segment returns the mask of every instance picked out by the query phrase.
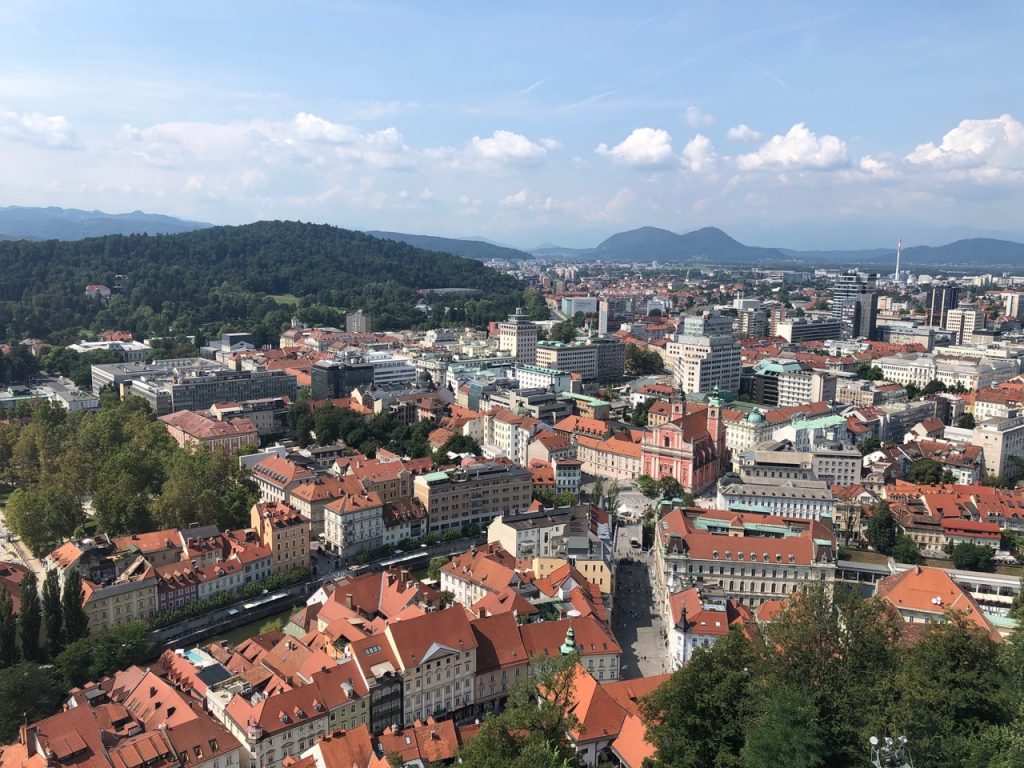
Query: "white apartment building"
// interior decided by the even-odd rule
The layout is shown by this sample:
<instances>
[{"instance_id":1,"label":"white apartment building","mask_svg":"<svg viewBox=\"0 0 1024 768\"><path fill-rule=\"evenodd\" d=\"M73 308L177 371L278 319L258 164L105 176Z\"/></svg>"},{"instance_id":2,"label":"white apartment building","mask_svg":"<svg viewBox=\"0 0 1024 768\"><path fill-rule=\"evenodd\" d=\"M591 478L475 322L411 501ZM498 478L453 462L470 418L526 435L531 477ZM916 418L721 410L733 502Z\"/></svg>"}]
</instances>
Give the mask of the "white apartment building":
<instances>
[{"instance_id":1,"label":"white apartment building","mask_svg":"<svg viewBox=\"0 0 1024 768\"><path fill-rule=\"evenodd\" d=\"M822 583L829 590L834 582L837 544L834 536L828 528L817 522L793 522L765 515L719 511L708 511L694 517L687 517L681 509L675 509L661 517L657 524L654 549L656 599L661 603L666 615L671 615L670 594L696 586L718 586L729 597L751 608L769 599L785 597L812 583Z\"/></svg>"},{"instance_id":2,"label":"white apartment building","mask_svg":"<svg viewBox=\"0 0 1024 768\"><path fill-rule=\"evenodd\" d=\"M787 519L810 520L819 521L823 518L832 519L835 507L835 500L827 482L823 480L811 479L804 480L794 479L753 478L739 482L720 482L717 493L717 506L722 509L759 512Z\"/></svg>"},{"instance_id":3,"label":"white apartment building","mask_svg":"<svg viewBox=\"0 0 1024 768\"><path fill-rule=\"evenodd\" d=\"M505 321L499 324L499 348L513 357L517 363L532 365L537 362L538 326L530 321L524 310L520 308Z\"/></svg>"},{"instance_id":4,"label":"white apartment building","mask_svg":"<svg viewBox=\"0 0 1024 768\"><path fill-rule=\"evenodd\" d=\"M837 380L834 373L830 372L814 370L801 370L781 373L777 376L778 388L778 406L783 407L799 405L807 403L835 400L836 395Z\"/></svg>"},{"instance_id":5,"label":"white apartment building","mask_svg":"<svg viewBox=\"0 0 1024 768\"><path fill-rule=\"evenodd\" d=\"M938 356L926 353L899 353L877 359L874 364L881 369L885 379L905 386L909 384L922 388L935 379L950 387L960 385L969 390L983 389L1013 378L1019 373L1018 361L983 357L975 362Z\"/></svg>"},{"instance_id":6,"label":"white apartment building","mask_svg":"<svg viewBox=\"0 0 1024 768\"><path fill-rule=\"evenodd\" d=\"M598 350L596 346L581 341L568 343L546 341L536 344L536 362L538 366L578 373L583 380L592 380L598 378Z\"/></svg>"},{"instance_id":7,"label":"white apartment building","mask_svg":"<svg viewBox=\"0 0 1024 768\"><path fill-rule=\"evenodd\" d=\"M990 476L1019 477L1020 473L1013 458L1024 457L1024 415L1011 418L999 419L988 419L976 425L972 433L971 444L982 448L986 473Z\"/></svg>"},{"instance_id":8,"label":"white apartment building","mask_svg":"<svg viewBox=\"0 0 1024 768\"><path fill-rule=\"evenodd\" d=\"M382 546L384 533L383 512L383 502L375 491L358 494L348 494L324 507L324 527L325 545L332 552L346 558L354 556L361 552L375 549Z\"/></svg>"},{"instance_id":9,"label":"white apartment building","mask_svg":"<svg viewBox=\"0 0 1024 768\"><path fill-rule=\"evenodd\" d=\"M676 382L687 392L709 392L715 389L738 393L741 363L740 348L733 336L731 318L721 316L715 311L706 311L702 315L685 317L683 331L667 344L666 351L673 364Z\"/></svg>"},{"instance_id":10,"label":"white apartment building","mask_svg":"<svg viewBox=\"0 0 1024 768\"><path fill-rule=\"evenodd\" d=\"M954 340L956 344L962 344L971 343L975 330L984 328L984 316L978 309L971 305L949 310L944 328L954 334Z\"/></svg>"},{"instance_id":11,"label":"white apartment building","mask_svg":"<svg viewBox=\"0 0 1024 768\"><path fill-rule=\"evenodd\" d=\"M553 431L551 426L532 417L513 413L505 409L496 409L495 411L484 416L484 439L482 445L485 457L492 458L506 457L521 466L526 466L529 443L539 431Z\"/></svg>"},{"instance_id":12,"label":"white apartment building","mask_svg":"<svg viewBox=\"0 0 1024 768\"><path fill-rule=\"evenodd\" d=\"M373 367L374 386L379 386L393 384L399 384L411 382L415 379L416 371L415 367L407 357L379 351L369 353L364 361Z\"/></svg>"},{"instance_id":13,"label":"white apartment building","mask_svg":"<svg viewBox=\"0 0 1024 768\"><path fill-rule=\"evenodd\" d=\"M551 390L557 392L571 391L572 379L571 374L565 371L524 364L515 366L513 376L518 382L521 389L532 389L537 388Z\"/></svg>"}]
</instances>

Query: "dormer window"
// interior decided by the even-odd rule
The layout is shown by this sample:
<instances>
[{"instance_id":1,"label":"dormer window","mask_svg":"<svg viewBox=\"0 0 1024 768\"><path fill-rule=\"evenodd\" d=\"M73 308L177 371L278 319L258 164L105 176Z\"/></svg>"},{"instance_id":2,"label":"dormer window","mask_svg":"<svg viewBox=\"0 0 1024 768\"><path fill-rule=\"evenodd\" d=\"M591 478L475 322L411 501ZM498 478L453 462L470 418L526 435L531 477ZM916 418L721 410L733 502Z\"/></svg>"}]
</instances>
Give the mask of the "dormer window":
<instances>
[{"instance_id":1,"label":"dormer window","mask_svg":"<svg viewBox=\"0 0 1024 768\"><path fill-rule=\"evenodd\" d=\"M719 554L718 550L714 550L713 553L713 559L717 560L719 558Z\"/></svg>"}]
</instances>

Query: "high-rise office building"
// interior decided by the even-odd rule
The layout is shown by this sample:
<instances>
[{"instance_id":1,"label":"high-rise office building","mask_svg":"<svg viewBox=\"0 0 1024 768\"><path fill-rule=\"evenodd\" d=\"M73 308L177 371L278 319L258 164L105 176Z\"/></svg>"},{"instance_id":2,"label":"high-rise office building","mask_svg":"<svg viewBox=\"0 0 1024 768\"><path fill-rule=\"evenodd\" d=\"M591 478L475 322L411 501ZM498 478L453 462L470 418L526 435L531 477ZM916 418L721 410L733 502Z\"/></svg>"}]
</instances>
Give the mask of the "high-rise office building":
<instances>
[{"instance_id":1,"label":"high-rise office building","mask_svg":"<svg viewBox=\"0 0 1024 768\"><path fill-rule=\"evenodd\" d=\"M517 362L532 365L537 362L538 326L530 321L522 308L517 308L516 312L508 317L507 321L499 323L499 348L509 353Z\"/></svg>"},{"instance_id":2,"label":"high-rise office building","mask_svg":"<svg viewBox=\"0 0 1024 768\"><path fill-rule=\"evenodd\" d=\"M313 364L311 372L311 393L314 400L331 399L349 397L355 388L374 384L374 366L362 361L322 360Z\"/></svg>"},{"instance_id":3,"label":"high-rise office building","mask_svg":"<svg viewBox=\"0 0 1024 768\"><path fill-rule=\"evenodd\" d=\"M861 338L874 339L876 334L877 306L877 273L867 273L851 270L840 275L838 281L832 290L832 317L840 321L844 338Z\"/></svg>"},{"instance_id":4,"label":"high-rise office building","mask_svg":"<svg viewBox=\"0 0 1024 768\"><path fill-rule=\"evenodd\" d=\"M709 392L715 389L736 393L739 389L741 361L740 348L733 335L732 318L722 316L716 311L706 311L701 314L684 318L683 331L667 344L667 351L674 364L674 373L677 383L687 392Z\"/></svg>"},{"instance_id":5,"label":"high-rise office building","mask_svg":"<svg viewBox=\"0 0 1024 768\"><path fill-rule=\"evenodd\" d=\"M944 327L949 311L957 307L959 300L960 290L958 285L954 283L933 283L929 290L926 311L925 325L932 326Z\"/></svg>"},{"instance_id":6,"label":"high-rise office building","mask_svg":"<svg viewBox=\"0 0 1024 768\"><path fill-rule=\"evenodd\" d=\"M954 334L956 344L970 344L976 330L984 329L984 315L972 304L967 302L959 305L954 309L948 311L944 328Z\"/></svg>"}]
</instances>

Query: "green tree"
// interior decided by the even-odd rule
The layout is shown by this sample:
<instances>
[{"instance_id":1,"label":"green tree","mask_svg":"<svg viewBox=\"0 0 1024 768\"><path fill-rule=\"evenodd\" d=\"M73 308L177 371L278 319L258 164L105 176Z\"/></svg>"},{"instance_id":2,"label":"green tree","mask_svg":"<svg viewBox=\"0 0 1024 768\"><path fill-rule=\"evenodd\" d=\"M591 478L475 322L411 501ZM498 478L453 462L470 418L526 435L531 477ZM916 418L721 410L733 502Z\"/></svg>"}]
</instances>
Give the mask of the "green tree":
<instances>
[{"instance_id":1,"label":"green tree","mask_svg":"<svg viewBox=\"0 0 1024 768\"><path fill-rule=\"evenodd\" d=\"M507 706L500 714L487 716L482 722L476 737L462 748L458 760L464 768L574 768L580 764L575 750L566 738L566 733L579 726L578 721L572 711L571 693L578 653L565 657L536 661L530 674L514 687Z\"/></svg>"},{"instance_id":2,"label":"green tree","mask_svg":"<svg viewBox=\"0 0 1024 768\"><path fill-rule=\"evenodd\" d=\"M673 477L665 475L658 482L659 489L662 497L670 499L682 499L684 507L688 507L693 506L695 501L693 495L686 491L680 483Z\"/></svg>"},{"instance_id":3,"label":"green tree","mask_svg":"<svg viewBox=\"0 0 1024 768\"><path fill-rule=\"evenodd\" d=\"M450 438L434 452L433 457L436 464L448 464L451 460L447 457L449 453L461 454L467 453L476 456L480 456L482 452L479 443L472 437L467 435L457 434Z\"/></svg>"},{"instance_id":4,"label":"green tree","mask_svg":"<svg viewBox=\"0 0 1024 768\"><path fill-rule=\"evenodd\" d=\"M768 692L762 709L747 732L745 743L740 754L743 768L816 768L822 764L827 753L819 723L819 715L813 703L802 693L778 686Z\"/></svg>"},{"instance_id":5,"label":"green tree","mask_svg":"<svg viewBox=\"0 0 1024 768\"><path fill-rule=\"evenodd\" d=\"M884 379L884 375L881 369L868 363L864 363L859 366L857 372L857 377L869 381L876 381Z\"/></svg>"},{"instance_id":6,"label":"green tree","mask_svg":"<svg viewBox=\"0 0 1024 768\"><path fill-rule=\"evenodd\" d=\"M897 649L903 626L899 618L886 613L880 601L866 601L854 593L843 593L835 600L821 587L814 585L803 590L776 621L764 628L764 645L757 676L760 690L789 689L804 697L818 711L822 737L827 749L824 764L829 765L857 765L870 735L884 731L886 724L885 706L894 694L892 681L898 666Z\"/></svg>"},{"instance_id":7,"label":"green tree","mask_svg":"<svg viewBox=\"0 0 1024 768\"><path fill-rule=\"evenodd\" d=\"M0 740L7 744L17 739L20 724L27 721L31 723L59 712L63 701L66 697L66 684L57 669L51 666L42 666L28 662L24 662L0 671Z\"/></svg>"},{"instance_id":8,"label":"green tree","mask_svg":"<svg viewBox=\"0 0 1024 768\"><path fill-rule=\"evenodd\" d=\"M941 393L947 391L947 386L939 380L933 379L927 383L921 393L926 396Z\"/></svg>"},{"instance_id":9,"label":"green tree","mask_svg":"<svg viewBox=\"0 0 1024 768\"><path fill-rule=\"evenodd\" d=\"M439 581L440 579L442 567L452 560L451 558L446 556L439 556L431 559L428 566L427 577L429 581Z\"/></svg>"},{"instance_id":10,"label":"green tree","mask_svg":"<svg viewBox=\"0 0 1024 768\"><path fill-rule=\"evenodd\" d=\"M897 531L897 523L891 512L888 502L884 501L879 501L872 506L871 514L866 533L868 541L875 550L886 555L891 555L896 543Z\"/></svg>"},{"instance_id":11,"label":"green tree","mask_svg":"<svg viewBox=\"0 0 1024 768\"><path fill-rule=\"evenodd\" d=\"M637 488L641 493L650 498L654 498L658 496L660 492L659 484L649 476L645 475L641 475L636 478L635 484Z\"/></svg>"},{"instance_id":12,"label":"green tree","mask_svg":"<svg viewBox=\"0 0 1024 768\"><path fill-rule=\"evenodd\" d=\"M922 459L912 464L908 472L908 481L921 484L936 484L952 482L954 478L951 472L940 463L936 461L928 459Z\"/></svg>"},{"instance_id":13,"label":"green tree","mask_svg":"<svg viewBox=\"0 0 1024 768\"><path fill-rule=\"evenodd\" d=\"M110 629L96 636L84 636L69 643L54 660L71 685L81 685L89 680L107 676L120 669L145 661L153 652L147 636L148 626L142 621Z\"/></svg>"},{"instance_id":14,"label":"green tree","mask_svg":"<svg viewBox=\"0 0 1024 768\"><path fill-rule=\"evenodd\" d=\"M649 412L655 401L652 399L647 399L636 404L630 414L629 419L630 423L637 426L646 426L648 422Z\"/></svg>"},{"instance_id":15,"label":"green tree","mask_svg":"<svg viewBox=\"0 0 1024 768\"><path fill-rule=\"evenodd\" d=\"M610 517L614 517L618 512L620 505L620 495L621 491L617 481L613 480L611 485L605 494L605 502L604 509Z\"/></svg>"},{"instance_id":16,"label":"green tree","mask_svg":"<svg viewBox=\"0 0 1024 768\"><path fill-rule=\"evenodd\" d=\"M43 555L61 541L71 536L84 521L85 517L80 503L57 482L29 490L18 488L9 497L5 516L9 526L37 556Z\"/></svg>"},{"instance_id":17,"label":"green tree","mask_svg":"<svg viewBox=\"0 0 1024 768\"><path fill-rule=\"evenodd\" d=\"M642 349L637 345L628 343L626 347L625 370L627 374L638 376L650 375L662 371L664 367L663 358L655 351Z\"/></svg>"},{"instance_id":18,"label":"green tree","mask_svg":"<svg viewBox=\"0 0 1024 768\"><path fill-rule=\"evenodd\" d=\"M40 641L40 634L42 619L40 599L36 574L33 570L29 569L23 578L20 587L21 592L20 607L18 615L18 633L23 657L28 661L41 661L43 656Z\"/></svg>"},{"instance_id":19,"label":"green tree","mask_svg":"<svg viewBox=\"0 0 1024 768\"><path fill-rule=\"evenodd\" d=\"M907 394L908 400L916 400L922 392L919 387L912 383L904 384L904 388Z\"/></svg>"},{"instance_id":20,"label":"green tree","mask_svg":"<svg viewBox=\"0 0 1024 768\"><path fill-rule=\"evenodd\" d=\"M566 320L553 324L547 334L548 340L569 343L576 339L577 326L570 320Z\"/></svg>"},{"instance_id":21,"label":"green tree","mask_svg":"<svg viewBox=\"0 0 1024 768\"><path fill-rule=\"evenodd\" d=\"M44 579L42 593L42 600L43 622L47 639L47 652L50 658L54 658L63 646L63 627L62 604L59 577L59 572L55 569L48 571Z\"/></svg>"},{"instance_id":22,"label":"green tree","mask_svg":"<svg viewBox=\"0 0 1024 768\"><path fill-rule=\"evenodd\" d=\"M674 674L642 704L648 740L656 748L656 764L662 768L705 768L709 766L735 767L741 765L739 756L744 744L746 732L754 716L755 708L751 676L757 658L754 646L739 630L735 629L711 646L698 648L689 662Z\"/></svg>"},{"instance_id":23,"label":"green tree","mask_svg":"<svg viewBox=\"0 0 1024 768\"><path fill-rule=\"evenodd\" d=\"M975 417L970 413L964 413L957 419L957 427L963 429L974 429L976 425Z\"/></svg>"},{"instance_id":24,"label":"green tree","mask_svg":"<svg viewBox=\"0 0 1024 768\"><path fill-rule=\"evenodd\" d=\"M872 435L863 440L858 446L860 453L865 456L878 450L882 447L881 441L876 437Z\"/></svg>"},{"instance_id":25,"label":"green tree","mask_svg":"<svg viewBox=\"0 0 1024 768\"><path fill-rule=\"evenodd\" d=\"M956 568L962 570L989 572L994 572L995 568L992 549L988 546L969 543L964 542L956 545L952 548L951 556Z\"/></svg>"},{"instance_id":26,"label":"green tree","mask_svg":"<svg viewBox=\"0 0 1024 768\"><path fill-rule=\"evenodd\" d=\"M897 562L909 564L919 564L924 562L924 558L922 555L918 546L911 537L905 534L897 535L895 544L892 551L892 556Z\"/></svg>"},{"instance_id":27,"label":"green tree","mask_svg":"<svg viewBox=\"0 0 1024 768\"><path fill-rule=\"evenodd\" d=\"M63 629L63 638L65 645L88 635L88 618L85 612L83 603L84 595L81 576L75 568L68 568L64 575L64 583L61 602Z\"/></svg>"},{"instance_id":28,"label":"green tree","mask_svg":"<svg viewBox=\"0 0 1024 768\"><path fill-rule=\"evenodd\" d=\"M1018 620L1019 623L1024 616L1024 574L1022 574L1018 588L1018 593L1014 596L1009 612L1010 617Z\"/></svg>"},{"instance_id":29,"label":"green tree","mask_svg":"<svg viewBox=\"0 0 1024 768\"><path fill-rule=\"evenodd\" d=\"M313 426L318 444L323 445L331 445L338 441L341 434L341 424L342 418L341 409L332 403L328 402L316 408L313 414Z\"/></svg>"},{"instance_id":30,"label":"green tree","mask_svg":"<svg viewBox=\"0 0 1024 768\"><path fill-rule=\"evenodd\" d=\"M165 477L160 494L153 502L153 515L160 528L185 527L192 522L216 525L225 531L247 525L250 510L258 496L256 487L245 471L223 451L197 450L193 451L175 451L170 457L165 468Z\"/></svg>"},{"instance_id":31,"label":"green tree","mask_svg":"<svg viewBox=\"0 0 1024 768\"><path fill-rule=\"evenodd\" d=\"M153 526L150 510L151 499L159 492L163 479L163 470L160 457L152 453L142 453L126 445L112 454L103 464L98 476L93 501L96 517L100 530L112 535L152 530Z\"/></svg>"},{"instance_id":32,"label":"green tree","mask_svg":"<svg viewBox=\"0 0 1024 768\"><path fill-rule=\"evenodd\" d=\"M947 622L932 626L922 639L909 648L902 660L896 679L898 695L893 708L893 724L899 733L905 733L913 746L914 761L919 765L951 766L964 764L971 750L973 737L987 725L1008 725L1013 714L1012 697L1008 696L996 643L961 615L954 612Z\"/></svg>"},{"instance_id":33,"label":"green tree","mask_svg":"<svg viewBox=\"0 0 1024 768\"><path fill-rule=\"evenodd\" d=\"M0 667L9 667L17 663L18 659L17 634L17 619L13 609L13 601L5 586L0 592Z\"/></svg>"}]
</instances>

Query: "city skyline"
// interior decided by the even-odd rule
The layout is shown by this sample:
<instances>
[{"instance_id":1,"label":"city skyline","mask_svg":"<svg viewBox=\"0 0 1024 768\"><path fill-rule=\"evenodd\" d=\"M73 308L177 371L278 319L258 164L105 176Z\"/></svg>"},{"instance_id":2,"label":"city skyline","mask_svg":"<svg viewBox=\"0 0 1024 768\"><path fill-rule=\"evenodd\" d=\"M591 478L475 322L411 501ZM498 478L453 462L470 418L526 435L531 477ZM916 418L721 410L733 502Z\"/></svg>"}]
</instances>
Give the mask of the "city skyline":
<instances>
[{"instance_id":1,"label":"city skyline","mask_svg":"<svg viewBox=\"0 0 1024 768\"><path fill-rule=\"evenodd\" d=\"M224 225L277 217L445 236L482 236L528 249L543 242L585 248L616 232L650 224L679 232L716 225L742 240L764 246L851 248L940 243L976 233L1021 239L1012 217L1024 201L1024 126L1016 97L1022 85L1011 42L1024 10L1006 5L938 9L872 4L830 13L806 2L780 8L652 5L640 10L589 5L489 7L486 19L459 5L298 4L279 6L151 4L98 11L61 3L19 3L0 11L7 44L0 54L0 154L7 170L0 184L0 204L153 211Z\"/></svg>"}]
</instances>

